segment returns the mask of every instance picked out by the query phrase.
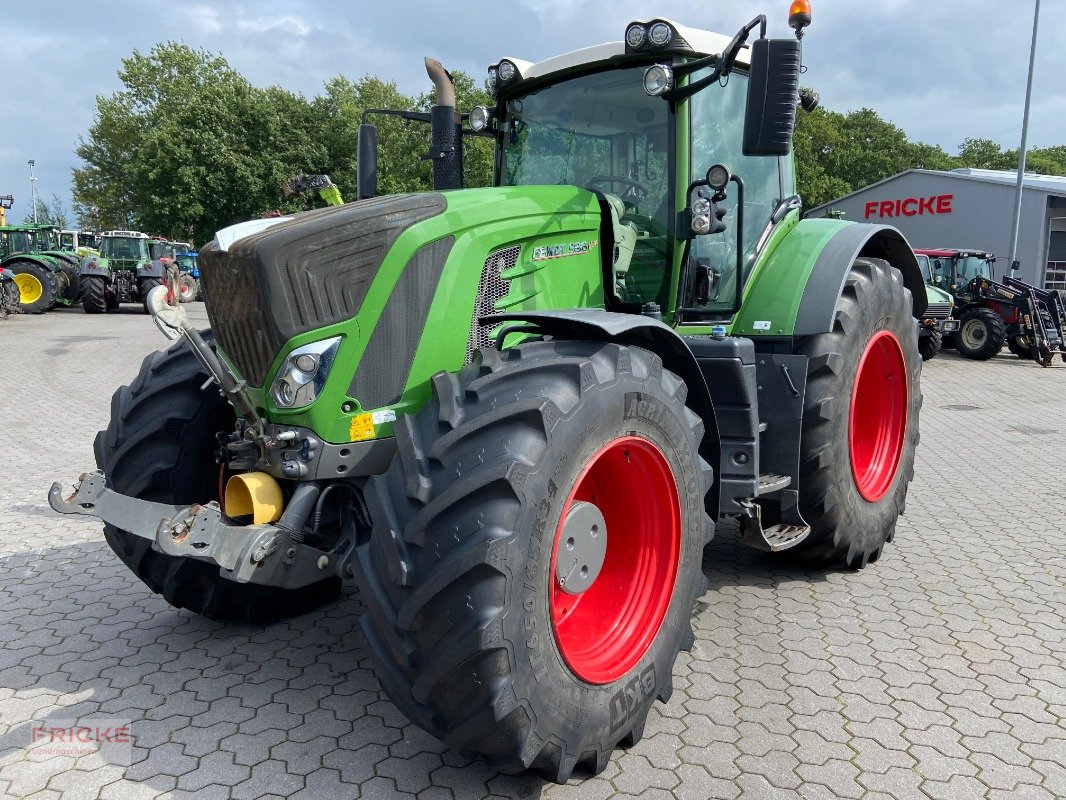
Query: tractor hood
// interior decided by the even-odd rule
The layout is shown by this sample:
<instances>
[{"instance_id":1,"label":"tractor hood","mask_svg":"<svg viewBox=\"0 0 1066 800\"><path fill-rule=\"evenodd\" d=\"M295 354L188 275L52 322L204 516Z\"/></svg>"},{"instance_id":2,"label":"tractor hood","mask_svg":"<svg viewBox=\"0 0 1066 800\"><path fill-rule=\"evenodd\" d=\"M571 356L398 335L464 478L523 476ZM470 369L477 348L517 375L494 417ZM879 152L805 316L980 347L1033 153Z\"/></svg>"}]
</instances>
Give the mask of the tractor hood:
<instances>
[{"instance_id":1,"label":"tractor hood","mask_svg":"<svg viewBox=\"0 0 1066 800\"><path fill-rule=\"evenodd\" d=\"M488 188L383 196L272 220L268 228L240 226L222 231L199 252L202 287L215 339L228 361L252 387L266 387L290 350L337 335L344 339L336 363L345 363L349 381L337 405L355 401L363 409L393 406L406 391L442 368L457 369L490 339L476 318L500 309L536 309L603 305L600 202L594 193L568 185Z\"/></svg>"},{"instance_id":2,"label":"tractor hood","mask_svg":"<svg viewBox=\"0 0 1066 800\"><path fill-rule=\"evenodd\" d=\"M927 300L930 305L937 303L953 303L953 297L949 292L934 286L926 284L926 290Z\"/></svg>"}]
</instances>

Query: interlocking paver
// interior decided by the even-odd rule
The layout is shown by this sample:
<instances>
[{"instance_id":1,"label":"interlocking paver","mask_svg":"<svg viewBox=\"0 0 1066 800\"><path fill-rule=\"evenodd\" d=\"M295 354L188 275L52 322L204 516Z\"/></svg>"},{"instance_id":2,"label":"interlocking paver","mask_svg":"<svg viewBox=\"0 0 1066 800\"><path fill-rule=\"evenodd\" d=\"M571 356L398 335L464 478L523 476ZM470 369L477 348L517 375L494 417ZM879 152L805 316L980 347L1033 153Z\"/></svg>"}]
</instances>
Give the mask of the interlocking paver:
<instances>
[{"instance_id":1,"label":"interlocking paver","mask_svg":"<svg viewBox=\"0 0 1066 800\"><path fill-rule=\"evenodd\" d=\"M114 315L88 317L74 309L0 324L5 435L13 452L34 454L0 480L0 796L76 800L401 797L421 800L667 798L959 798L1042 800L1066 795L1066 561L1060 539L1066 496L1047 487L1046 475L1066 469L1066 366L1045 370L1006 354L981 365L948 353L925 365L922 441L905 519L880 561L860 573L827 572L792 566L738 546L736 527L722 525L703 562L711 587L694 611L695 646L677 659L671 703L654 707L642 742L620 753L597 778L579 775L566 786L499 774L448 749L404 719L377 687L357 623L362 601L354 590L325 609L265 628L220 623L172 609L147 591L112 555L93 520L54 515L43 499L48 485L92 465L92 435L108 421L110 392L133 378L142 355L164 344L147 318L131 306ZM27 753L30 722L73 718L128 718L134 731L133 765L109 763L98 756L62 760ZM960 444L961 433L988 446L975 453ZM205 323L202 306L192 305L193 320Z\"/></svg>"}]
</instances>

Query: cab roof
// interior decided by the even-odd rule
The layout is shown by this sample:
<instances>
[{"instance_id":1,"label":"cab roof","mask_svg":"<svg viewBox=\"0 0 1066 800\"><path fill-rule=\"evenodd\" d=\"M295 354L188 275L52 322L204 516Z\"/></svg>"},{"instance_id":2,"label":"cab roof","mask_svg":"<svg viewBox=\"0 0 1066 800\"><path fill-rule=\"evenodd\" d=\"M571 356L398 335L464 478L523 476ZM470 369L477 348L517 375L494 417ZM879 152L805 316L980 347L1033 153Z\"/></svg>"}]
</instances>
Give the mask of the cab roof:
<instances>
[{"instance_id":1,"label":"cab roof","mask_svg":"<svg viewBox=\"0 0 1066 800\"><path fill-rule=\"evenodd\" d=\"M498 68L503 61L509 61L517 67L518 79L505 86L496 84L507 91L529 80L539 80L555 74L581 70L587 67L626 57L646 60L658 55L668 64L673 55L681 54L695 58L720 54L732 40L731 36L687 27L667 18L655 18L650 20L635 20L627 24L623 30L623 39L595 45L534 62L511 57L504 58L489 67L490 71ZM626 43L624 35L633 25L641 25L647 30L657 23L664 23L672 28L672 37L665 45L655 46L646 36L642 45L634 48ZM745 45L737 56L736 65L747 67L750 62L750 46Z\"/></svg>"}]
</instances>

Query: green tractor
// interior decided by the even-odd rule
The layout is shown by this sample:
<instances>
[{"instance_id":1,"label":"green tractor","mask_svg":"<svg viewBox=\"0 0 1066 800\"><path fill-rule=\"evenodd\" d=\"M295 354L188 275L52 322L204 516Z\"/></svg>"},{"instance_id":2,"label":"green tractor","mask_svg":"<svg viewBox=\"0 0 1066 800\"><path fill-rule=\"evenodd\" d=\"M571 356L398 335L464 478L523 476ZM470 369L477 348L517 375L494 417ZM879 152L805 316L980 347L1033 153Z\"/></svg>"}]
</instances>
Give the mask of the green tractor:
<instances>
[{"instance_id":1,"label":"green tractor","mask_svg":"<svg viewBox=\"0 0 1066 800\"><path fill-rule=\"evenodd\" d=\"M0 266L14 274L14 281L19 291L21 311L32 313L47 312L59 305L70 306L77 302L80 291L78 258L75 254L62 250L59 243L59 229L50 225L21 224L0 226Z\"/></svg>"},{"instance_id":2,"label":"green tractor","mask_svg":"<svg viewBox=\"0 0 1066 800\"><path fill-rule=\"evenodd\" d=\"M951 334L959 329L959 321L953 318L954 298L951 293L936 285L937 281L932 272L930 257L925 254L917 253L916 257L926 284L927 309L919 325L919 351L924 362L939 354L944 345L945 334Z\"/></svg>"},{"instance_id":3,"label":"green tractor","mask_svg":"<svg viewBox=\"0 0 1066 800\"><path fill-rule=\"evenodd\" d=\"M117 309L121 303L142 302L147 313L147 297L152 288L163 285L167 275L167 268L162 259L153 255L152 246L161 253L166 250L165 245L152 240L144 233L126 230L114 230L100 233L98 254L89 254L82 260L80 272L83 288L81 297L84 311L91 314L103 313Z\"/></svg>"},{"instance_id":4,"label":"green tractor","mask_svg":"<svg viewBox=\"0 0 1066 800\"><path fill-rule=\"evenodd\" d=\"M906 239L891 227L801 218L790 151L809 6L793 3L795 38L769 39L761 16L730 38L660 19L631 22L620 40L535 63L506 58L490 68L496 103L470 113L471 130L461 129L448 74L427 59L437 92L430 133L435 191L373 197L376 130L360 129L359 201L226 228L199 252L210 331L197 331L161 288L147 296L156 324L176 343L146 358L138 378L114 395L111 424L96 439L97 472L83 474L71 495L54 483L48 498L56 511L101 517L107 542L137 576L172 605L214 617L259 621L302 613L356 583L364 606L362 629L381 684L404 714L450 746L505 770L533 769L561 783L579 766L603 771L614 749L640 740L651 703L670 698L675 658L693 644L692 607L708 586L700 563L718 520L738 520L744 545L809 564L857 569L877 560L894 533L913 472L921 394L917 328L927 306L921 272ZM492 136L496 146L495 187L462 189L463 136Z\"/></svg>"}]
</instances>

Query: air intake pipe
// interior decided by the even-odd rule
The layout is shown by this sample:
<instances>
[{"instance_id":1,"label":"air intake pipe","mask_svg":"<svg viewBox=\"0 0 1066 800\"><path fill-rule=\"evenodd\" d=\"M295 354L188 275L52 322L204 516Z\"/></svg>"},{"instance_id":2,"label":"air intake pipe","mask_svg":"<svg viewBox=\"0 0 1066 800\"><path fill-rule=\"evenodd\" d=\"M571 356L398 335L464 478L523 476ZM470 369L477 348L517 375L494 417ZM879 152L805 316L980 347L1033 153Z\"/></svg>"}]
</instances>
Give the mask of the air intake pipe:
<instances>
[{"instance_id":1,"label":"air intake pipe","mask_svg":"<svg viewBox=\"0 0 1066 800\"><path fill-rule=\"evenodd\" d=\"M443 190L463 188L463 165L461 135L461 120L455 109L455 88L451 76L437 60L426 57L425 62L427 72L435 87L435 103L431 110L431 140L429 157L433 164L433 185L435 190Z\"/></svg>"}]
</instances>

